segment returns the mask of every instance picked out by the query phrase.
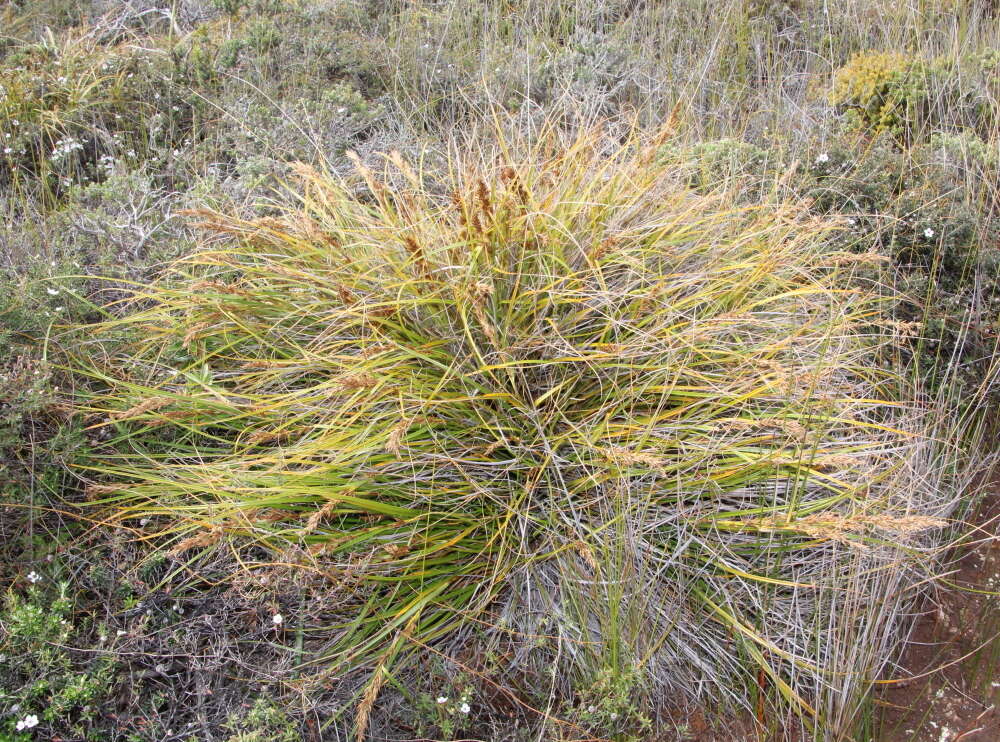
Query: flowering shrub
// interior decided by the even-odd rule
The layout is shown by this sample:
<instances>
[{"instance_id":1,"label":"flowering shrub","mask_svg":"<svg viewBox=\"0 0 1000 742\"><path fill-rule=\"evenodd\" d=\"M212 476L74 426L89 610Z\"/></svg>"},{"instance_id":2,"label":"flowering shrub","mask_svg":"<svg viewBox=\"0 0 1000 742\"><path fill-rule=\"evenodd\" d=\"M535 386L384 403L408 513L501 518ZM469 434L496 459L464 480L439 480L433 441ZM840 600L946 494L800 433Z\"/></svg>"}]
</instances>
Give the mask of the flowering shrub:
<instances>
[{"instance_id":1,"label":"flowering shrub","mask_svg":"<svg viewBox=\"0 0 1000 742\"><path fill-rule=\"evenodd\" d=\"M475 721L472 711L473 691L466 673L459 673L449 680L441 673L432 673L423 681L433 683L447 682L447 685L439 685L435 691L422 692L416 695L413 704L414 720L419 736L445 739L463 738L463 732L471 728Z\"/></svg>"},{"instance_id":2,"label":"flowering shrub","mask_svg":"<svg viewBox=\"0 0 1000 742\"><path fill-rule=\"evenodd\" d=\"M910 56L899 53L867 53L856 55L835 73L831 102L845 110L849 122L856 127L870 128L875 134L887 131L900 137L915 125L919 107L924 105L928 92L928 84L923 67L913 62Z\"/></svg>"},{"instance_id":3,"label":"flowering shrub","mask_svg":"<svg viewBox=\"0 0 1000 742\"><path fill-rule=\"evenodd\" d=\"M958 59L948 57L926 60L914 55L895 52L866 52L855 55L835 73L830 102L842 111L849 127L875 134L888 133L900 142L911 143L925 138L937 128L966 126L983 131L997 121L997 79L994 54L981 54Z\"/></svg>"},{"instance_id":4,"label":"flowering shrub","mask_svg":"<svg viewBox=\"0 0 1000 742\"><path fill-rule=\"evenodd\" d=\"M634 742L647 739L652 729L652 722L637 700L643 696L642 685L644 681L639 668L629 668L624 671L614 671L609 668L598 672L591 686L578 691L575 705L567 715L596 738L607 739L619 739Z\"/></svg>"},{"instance_id":5,"label":"flowering shrub","mask_svg":"<svg viewBox=\"0 0 1000 742\"><path fill-rule=\"evenodd\" d=\"M71 620L73 606L65 582L54 587L56 594L32 586L25 595L9 592L0 615L0 649L5 657L0 662L0 709L18 708L17 714L0 723L0 731L6 726L11 731L28 732L36 728L59 729L82 737L100 712L96 702L104 699L112 665L108 658L98 656L86 670L75 664L70 648L76 630Z\"/></svg>"},{"instance_id":6,"label":"flowering shrub","mask_svg":"<svg viewBox=\"0 0 1000 742\"><path fill-rule=\"evenodd\" d=\"M69 37L57 41L53 36L48 42L21 48L14 57L1 60L6 73L0 80L0 185L16 183L30 187L41 184L51 192L63 192L73 183L101 179L104 174L98 164L101 157L131 155L132 159L143 157L152 145L168 146L182 136L185 102L171 92L167 70L156 54L119 47L105 47L88 38ZM164 126L166 118L173 123Z\"/></svg>"},{"instance_id":7,"label":"flowering shrub","mask_svg":"<svg viewBox=\"0 0 1000 742\"><path fill-rule=\"evenodd\" d=\"M279 705L269 698L261 697L249 704L244 704L246 708L232 712L223 726L228 733L223 742L299 742L303 739L292 721Z\"/></svg>"}]
</instances>

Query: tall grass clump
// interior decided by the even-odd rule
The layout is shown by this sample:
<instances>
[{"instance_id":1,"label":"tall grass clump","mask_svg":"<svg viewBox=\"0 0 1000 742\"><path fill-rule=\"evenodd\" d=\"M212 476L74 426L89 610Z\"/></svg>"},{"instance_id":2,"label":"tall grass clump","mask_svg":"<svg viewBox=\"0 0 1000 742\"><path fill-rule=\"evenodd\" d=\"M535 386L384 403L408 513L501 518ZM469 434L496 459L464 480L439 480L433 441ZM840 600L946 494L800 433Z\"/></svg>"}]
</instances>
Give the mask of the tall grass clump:
<instances>
[{"instance_id":1,"label":"tall grass clump","mask_svg":"<svg viewBox=\"0 0 1000 742\"><path fill-rule=\"evenodd\" d=\"M949 431L913 395L892 365L891 293L876 279L878 257L830 248L840 225L795 204L770 201L735 207L724 192L697 193L636 136L613 148L594 132L560 144L502 145L432 177L389 154L384 175L357 164L358 177L341 179L301 167L297 203L276 217L247 221L205 212L201 218L213 237L155 286L136 286L133 302L79 343L79 364L93 390L83 406L89 428L104 430L90 494L115 520L152 519L175 555L224 543L323 573L343 600L310 649L344 683L362 677L354 732L361 738L416 653L434 651L504 688L552 726L553 738L636 733L671 704L698 702L748 709L764 726L791 717L829 738L847 729L862 697L887 666L953 496ZM618 710L581 701L595 686L631 700Z\"/></svg>"}]
</instances>

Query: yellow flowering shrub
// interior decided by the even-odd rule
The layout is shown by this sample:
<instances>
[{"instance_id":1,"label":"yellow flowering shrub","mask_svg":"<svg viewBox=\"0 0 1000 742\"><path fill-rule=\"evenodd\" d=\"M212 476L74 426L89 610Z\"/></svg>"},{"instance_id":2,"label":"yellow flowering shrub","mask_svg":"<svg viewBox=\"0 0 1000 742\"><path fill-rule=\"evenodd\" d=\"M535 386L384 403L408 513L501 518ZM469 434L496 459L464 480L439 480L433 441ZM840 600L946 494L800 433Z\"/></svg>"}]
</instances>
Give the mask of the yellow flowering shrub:
<instances>
[{"instance_id":1,"label":"yellow flowering shrub","mask_svg":"<svg viewBox=\"0 0 1000 742\"><path fill-rule=\"evenodd\" d=\"M887 131L896 136L904 136L913 126L919 108L927 96L926 72L922 63L900 53L886 52L857 54L836 72L830 102L844 109L850 124L857 128L865 128L877 133Z\"/></svg>"},{"instance_id":2,"label":"yellow flowering shrub","mask_svg":"<svg viewBox=\"0 0 1000 742\"><path fill-rule=\"evenodd\" d=\"M849 128L866 131L873 134L888 133L901 142L911 144L937 131L954 131L968 128L983 133L988 132L998 119L997 102L998 79L996 49L964 57L926 59L897 52L867 52L855 55L835 73L830 101L844 113Z\"/></svg>"}]
</instances>

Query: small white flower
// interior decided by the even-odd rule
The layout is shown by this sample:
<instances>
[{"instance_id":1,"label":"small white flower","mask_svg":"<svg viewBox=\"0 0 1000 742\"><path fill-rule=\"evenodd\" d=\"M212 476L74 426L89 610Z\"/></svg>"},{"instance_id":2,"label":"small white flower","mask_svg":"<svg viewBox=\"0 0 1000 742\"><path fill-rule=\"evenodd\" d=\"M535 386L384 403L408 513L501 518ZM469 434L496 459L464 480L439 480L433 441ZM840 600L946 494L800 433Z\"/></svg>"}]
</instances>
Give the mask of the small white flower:
<instances>
[{"instance_id":1,"label":"small white flower","mask_svg":"<svg viewBox=\"0 0 1000 742\"><path fill-rule=\"evenodd\" d=\"M438 704L443 704L447 703L448 699L448 698L444 696L440 696L436 699Z\"/></svg>"},{"instance_id":2,"label":"small white flower","mask_svg":"<svg viewBox=\"0 0 1000 742\"><path fill-rule=\"evenodd\" d=\"M610 719L613 721L617 719L618 715L616 712L612 712L610 715Z\"/></svg>"},{"instance_id":3,"label":"small white flower","mask_svg":"<svg viewBox=\"0 0 1000 742\"><path fill-rule=\"evenodd\" d=\"M828 162L830 158L827 153L820 153L816 158L816 164L822 164Z\"/></svg>"},{"instance_id":4,"label":"small white flower","mask_svg":"<svg viewBox=\"0 0 1000 742\"><path fill-rule=\"evenodd\" d=\"M139 522L141 527L142 526L146 526L150 522L150 518L141 518Z\"/></svg>"},{"instance_id":5,"label":"small white flower","mask_svg":"<svg viewBox=\"0 0 1000 742\"><path fill-rule=\"evenodd\" d=\"M469 704L467 703L462 703L459 709L462 714L467 714L471 711Z\"/></svg>"},{"instance_id":6,"label":"small white flower","mask_svg":"<svg viewBox=\"0 0 1000 742\"><path fill-rule=\"evenodd\" d=\"M32 571L28 573L27 578L30 583L35 584L41 581L42 577L36 571Z\"/></svg>"},{"instance_id":7,"label":"small white flower","mask_svg":"<svg viewBox=\"0 0 1000 742\"><path fill-rule=\"evenodd\" d=\"M116 632L116 636L120 637L125 635L127 633L126 631L122 629L118 629Z\"/></svg>"},{"instance_id":8,"label":"small white flower","mask_svg":"<svg viewBox=\"0 0 1000 742\"><path fill-rule=\"evenodd\" d=\"M595 713L596 709L597 708L593 705L589 705L587 708L587 712L591 714Z\"/></svg>"},{"instance_id":9,"label":"small white flower","mask_svg":"<svg viewBox=\"0 0 1000 742\"><path fill-rule=\"evenodd\" d=\"M48 294L52 296L55 296L59 294L59 290L55 288L49 287L46 289Z\"/></svg>"},{"instance_id":10,"label":"small white flower","mask_svg":"<svg viewBox=\"0 0 1000 742\"><path fill-rule=\"evenodd\" d=\"M17 722L17 729L20 730L33 728L38 725L39 721L37 715L29 714Z\"/></svg>"},{"instance_id":11,"label":"small white flower","mask_svg":"<svg viewBox=\"0 0 1000 742\"><path fill-rule=\"evenodd\" d=\"M13 149L9 146L4 148L4 154L11 154L13 151Z\"/></svg>"},{"instance_id":12,"label":"small white flower","mask_svg":"<svg viewBox=\"0 0 1000 742\"><path fill-rule=\"evenodd\" d=\"M932 239L935 235L935 231L929 227L924 230L923 234L926 239Z\"/></svg>"},{"instance_id":13,"label":"small white flower","mask_svg":"<svg viewBox=\"0 0 1000 742\"><path fill-rule=\"evenodd\" d=\"M280 625L283 621L283 617L280 613L272 616L272 623L276 626Z\"/></svg>"}]
</instances>

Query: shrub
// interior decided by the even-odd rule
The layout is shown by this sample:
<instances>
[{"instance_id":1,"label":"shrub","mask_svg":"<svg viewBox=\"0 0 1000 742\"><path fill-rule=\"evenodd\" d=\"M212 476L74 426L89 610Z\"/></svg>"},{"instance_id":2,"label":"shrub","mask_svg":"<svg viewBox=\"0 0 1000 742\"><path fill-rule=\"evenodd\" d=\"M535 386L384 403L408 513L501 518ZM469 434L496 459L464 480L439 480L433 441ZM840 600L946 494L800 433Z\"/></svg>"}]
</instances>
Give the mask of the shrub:
<instances>
[{"instance_id":1,"label":"shrub","mask_svg":"<svg viewBox=\"0 0 1000 742\"><path fill-rule=\"evenodd\" d=\"M43 195L64 193L71 185L104 178L102 158L111 157L137 162L146 158L153 148L168 150L187 133L189 105L170 87L168 72L155 54L122 47L105 47L87 36L56 37L50 34L43 43L23 46L3 61L4 76L0 79L0 184L32 195L41 188Z\"/></svg>"},{"instance_id":2,"label":"shrub","mask_svg":"<svg viewBox=\"0 0 1000 742\"><path fill-rule=\"evenodd\" d=\"M856 55L837 71L830 102L846 109L849 122L856 126L870 128L877 133L887 131L900 136L915 124L918 109L928 95L927 82L921 68L911 62L911 57L901 53L869 53Z\"/></svg>"},{"instance_id":3,"label":"shrub","mask_svg":"<svg viewBox=\"0 0 1000 742\"><path fill-rule=\"evenodd\" d=\"M711 140L691 145L665 144L659 152L661 164L679 169L692 187L703 193L717 192L737 203L749 204L775 189L807 204L816 215L842 218L845 228L837 237L840 248L858 252L875 251L886 259L874 274L869 270L864 277L894 284L898 292L909 299L894 305L894 319L914 327L911 344L924 363L929 377L958 387L974 407L983 381L990 378L997 337L996 317L1000 311L1000 250L996 247L1000 229L996 208L997 159L988 145L974 132L967 130L952 134L936 133L925 143L901 150L887 133L873 139L848 133L798 152L784 152L778 146L768 150L733 139ZM790 173L782 160L798 161L799 165Z\"/></svg>"},{"instance_id":4,"label":"shrub","mask_svg":"<svg viewBox=\"0 0 1000 742\"><path fill-rule=\"evenodd\" d=\"M225 726L231 734L227 736L225 742L300 742L303 738L296 730L293 722L275 702L259 697L247 710L231 714Z\"/></svg>"},{"instance_id":5,"label":"shrub","mask_svg":"<svg viewBox=\"0 0 1000 742\"><path fill-rule=\"evenodd\" d=\"M896 319L919 326L913 345L923 357L929 379L948 380L974 407L982 381L990 378L997 335L994 323L1000 306L1000 279L995 268L1000 256L996 241L1000 231L989 183L996 182L996 165L979 137L966 132L954 135L935 134L929 143L900 152L885 138L868 143L847 139L830 143L819 154L810 157L790 183L797 194L810 200L812 210L822 214L839 214L847 219L851 229L843 237L850 250L874 249L891 261L882 279L893 283L907 299L895 308Z\"/></svg>"},{"instance_id":6,"label":"shrub","mask_svg":"<svg viewBox=\"0 0 1000 742\"><path fill-rule=\"evenodd\" d=\"M668 165L676 167L683 172L690 187L704 193L709 193L718 189L729 189L737 186L748 192L741 194L741 201L748 199L752 202L760 197L761 189L770 186L777 175L773 170L776 163L774 153L754 144L731 138L700 141L690 145L670 143L664 145L658 155L661 165Z\"/></svg>"},{"instance_id":7,"label":"shrub","mask_svg":"<svg viewBox=\"0 0 1000 742\"><path fill-rule=\"evenodd\" d=\"M923 533L942 524L948 498L934 487L943 463L930 440L908 433L922 425L888 399L898 382L877 367L872 332L884 305L845 280L866 257L829 251L836 226L788 203L728 208L716 197L694 195L635 141L610 156L599 137L584 137L562 148L544 143L512 163L513 144L481 157L498 169L465 169L446 199L398 157L389 157L410 185L396 190L363 166L364 188L302 169L301 208L281 218L247 222L206 213L206 226L230 238L177 263L172 282L137 290L134 312L94 330L76 364L96 385L83 410L111 433L111 446L93 470L109 480L92 491L118 518L159 517L171 520L175 554L226 540L278 549L303 544L343 592L342 611L321 657L336 675L363 668L371 674L356 715L362 733L382 687L420 646L462 655L466 667L495 652L512 658L502 677L544 704L536 678L549 676L568 706L594 688L628 688L635 702L610 702L577 722L605 735L643 728L660 699L712 694L745 707L764 684L770 701L837 728L893 648L896 622L927 559ZM124 347L115 340L124 328L141 338Z\"/></svg>"},{"instance_id":8,"label":"shrub","mask_svg":"<svg viewBox=\"0 0 1000 742\"><path fill-rule=\"evenodd\" d=\"M864 52L856 55L836 71L830 101L844 111L848 126L878 134L887 132L900 141L910 143L926 138L932 131L944 127L969 127L986 132L997 120L997 79L994 55L986 52L961 58L945 57L928 60L912 55L894 52Z\"/></svg>"},{"instance_id":9,"label":"shrub","mask_svg":"<svg viewBox=\"0 0 1000 742\"><path fill-rule=\"evenodd\" d=\"M105 656L96 656L86 668L80 667L68 645L76 630L71 622L72 606L65 583L55 589L56 595L45 595L39 587L31 587L23 598L13 592L7 593L0 617L0 640L5 658L0 664L0 703L6 712L12 708L18 710L3 721L0 728L15 732L16 719L33 712L46 731L60 730L79 738L95 738L88 734L99 715L98 703L105 701L106 688L112 673L112 662Z\"/></svg>"}]
</instances>

